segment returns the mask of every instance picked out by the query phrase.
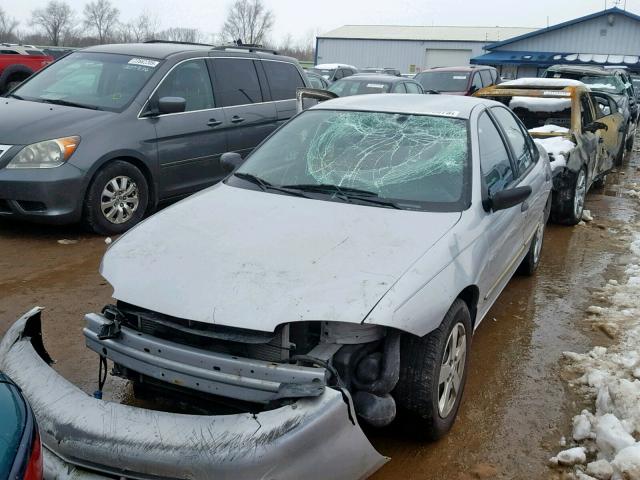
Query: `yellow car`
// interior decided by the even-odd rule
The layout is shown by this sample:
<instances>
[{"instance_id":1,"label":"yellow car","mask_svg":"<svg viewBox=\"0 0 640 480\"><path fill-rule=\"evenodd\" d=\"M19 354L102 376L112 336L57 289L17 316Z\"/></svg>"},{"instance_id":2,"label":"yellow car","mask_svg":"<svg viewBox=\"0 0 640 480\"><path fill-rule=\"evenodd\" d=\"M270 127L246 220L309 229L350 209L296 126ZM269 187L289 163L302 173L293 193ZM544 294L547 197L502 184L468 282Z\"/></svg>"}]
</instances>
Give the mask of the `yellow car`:
<instances>
[{"instance_id":1,"label":"yellow car","mask_svg":"<svg viewBox=\"0 0 640 480\"><path fill-rule=\"evenodd\" d=\"M622 158L624 150L623 114L619 112L614 98L605 93L593 92L582 82L566 79L522 78L479 90L473 96L499 101L509 107L523 123L538 145L548 152L553 174L553 195L551 217L555 222L574 226L581 220L586 194L592 186L604 183L605 176Z\"/></svg>"}]
</instances>

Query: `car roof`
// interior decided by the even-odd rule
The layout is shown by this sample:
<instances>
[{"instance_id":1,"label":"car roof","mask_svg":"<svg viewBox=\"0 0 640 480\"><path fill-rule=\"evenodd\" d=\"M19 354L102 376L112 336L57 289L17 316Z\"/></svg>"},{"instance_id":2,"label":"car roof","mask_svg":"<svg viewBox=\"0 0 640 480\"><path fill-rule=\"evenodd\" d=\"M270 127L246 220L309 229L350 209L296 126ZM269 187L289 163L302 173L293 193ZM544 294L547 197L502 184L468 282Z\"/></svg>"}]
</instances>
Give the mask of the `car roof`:
<instances>
[{"instance_id":1,"label":"car roof","mask_svg":"<svg viewBox=\"0 0 640 480\"><path fill-rule=\"evenodd\" d=\"M493 67L481 65L475 66L462 66L440 67L435 67L424 70L419 73L424 73L434 71L444 71L442 72L457 71L469 72L476 71L486 69L492 69Z\"/></svg>"},{"instance_id":2,"label":"car roof","mask_svg":"<svg viewBox=\"0 0 640 480\"><path fill-rule=\"evenodd\" d=\"M356 69L357 71L357 68L351 65L346 64L334 63L328 63L326 64L319 64L314 66L313 68L320 69L330 69L345 68Z\"/></svg>"},{"instance_id":3,"label":"car roof","mask_svg":"<svg viewBox=\"0 0 640 480\"><path fill-rule=\"evenodd\" d=\"M581 73L597 75L613 75L619 67L610 69L602 66L582 65L555 65L548 68L549 71L563 71L575 73Z\"/></svg>"},{"instance_id":4,"label":"car roof","mask_svg":"<svg viewBox=\"0 0 640 480\"><path fill-rule=\"evenodd\" d=\"M115 44L98 45L82 49L83 52L120 54L160 59L165 59L173 55L190 53L199 54L205 53L210 54L213 52L222 56L237 56L240 54L243 56L249 56L257 58L276 58L283 61L296 61L292 58L258 50L244 49L241 47L225 46L217 48L211 45L156 41L147 43Z\"/></svg>"},{"instance_id":5,"label":"car roof","mask_svg":"<svg viewBox=\"0 0 640 480\"><path fill-rule=\"evenodd\" d=\"M515 80L505 81L495 87L498 88L531 87L548 88L582 87L587 87L584 83L577 80L561 78L543 78L534 77L530 78L520 78Z\"/></svg>"},{"instance_id":6,"label":"car roof","mask_svg":"<svg viewBox=\"0 0 640 480\"><path fill-rule=\"evenodd\" d=\"M491 106L502 105L498 102L479 98L460 96L412 94L376 94L358 95L342 97L322 102L309 110L323 109L328 110L363 111L412 114L423 115L437 115L457 118L468 119L473 109L479 105Z\"/></svg>"},{"instance_id":7,"label":"car roof","mask_svg":"<svg viewBox=\"0 0 640 480\"><path fill-rule=\"evenodd\" d=\"M345 77L337 81L371 81L391 83L395 83L408 80L413 82L414 80L401 77L394 76L386 74L357 74L347 77Z\"/></svg>"}]
</instances>

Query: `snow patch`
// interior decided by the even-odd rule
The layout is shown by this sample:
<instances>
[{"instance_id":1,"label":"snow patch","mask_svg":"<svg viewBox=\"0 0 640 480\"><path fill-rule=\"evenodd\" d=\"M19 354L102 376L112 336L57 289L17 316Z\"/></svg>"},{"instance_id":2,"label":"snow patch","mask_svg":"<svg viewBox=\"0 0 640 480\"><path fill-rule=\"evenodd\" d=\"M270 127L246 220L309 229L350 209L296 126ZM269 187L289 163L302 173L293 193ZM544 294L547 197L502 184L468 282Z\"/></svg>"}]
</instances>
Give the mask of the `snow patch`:
<instances>
[{"instance_id":1,"label":"snow patch","mask_svg":"<svg viewBox=\"0 0 640 480\"><path fill-rule=\"evenodd\" d=\"M551 463L563 466L571 466L579 464L584 464L586 461L586 449L583 447L575 447L560 452L556 457L552 457L550 460Z\"/></svg>"},{"instance_id":2,"label":"snow patch","mask_svg":"<svg viewBox=\"0 0 640 480\"><path fill-rule=\"evenodd\" d=\"M532 112L560 112L571 108L571 98L554 98L518 96L513 96L509 103L509 108L513 109L518 108L523 108Z\"/></svg>"},{"instance_id":3,"label":"snow patch","mask_svg":"<svg viewBox=\"0 0 640 480\"><path fill-rule=\"evenodd\" d=\"M564 352L563 356L568 361L570 370L580 376L571 383L596 402L592 411L584 410L573 418L572 448L559 453L556 458L557 464L573 466L576 478L594 478L598 480L640 480L640 443L636 440L640 438L640 223L625 228L629 243L630 257L625 272L627 278L623 281L610 280L603 286L603 296L610 300L610 306L604 307L590 306L586 311L594 316L590 320L612 326L612 336L617 342L608 348L596 347L587 353ZM574 450L582 447L589 455L590 462L585 470L579 463L562 463L560 459L563 453Z\"/></svg>"},{"instance_id":4,"label":"snow patch","mask_svg":"<svg viewBox=\"0 0 640 480\"><path fill-rule=\"evenodd\" d=\"M567 133L570 131L569 128L551 124L533 128L528 131L534 133Z\"/></svg>"},{"instance_id":5,"label":"snow patch","mask_svg":"<svg viewBox=\"0 0 640 480\"><path fill-rule=\"evenodd\" d=\"M519 78L521 79L511 80L500 84L500 88L505 87L516 87L520 86L537 87L556 87L579 86L584 86L583 82L576 80L560 78Z\"/></svg>"},{"instance_id":6,"label":"snow patch","mask_svg":"<svg viewBox=\"0 0 640 480\"><path fill-rule=\"evenodd\" d=\"M549 155L552 169L554 170L558 168L565 167L567 163L567 155L575 148L576 144L564 137L559 136L557 137L552 137L540 139L535 139L535 142L546 150Z\"/></svg>"}]
</instances>

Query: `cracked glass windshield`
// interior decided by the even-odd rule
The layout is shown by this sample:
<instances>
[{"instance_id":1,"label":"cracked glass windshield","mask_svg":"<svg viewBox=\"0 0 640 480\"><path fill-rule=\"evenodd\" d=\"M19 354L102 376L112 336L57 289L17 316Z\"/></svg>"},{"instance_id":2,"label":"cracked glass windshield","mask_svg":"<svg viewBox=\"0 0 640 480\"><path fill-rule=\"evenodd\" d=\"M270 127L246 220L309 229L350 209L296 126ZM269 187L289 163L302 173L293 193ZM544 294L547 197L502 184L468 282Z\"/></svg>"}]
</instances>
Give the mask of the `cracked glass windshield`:
<instances>
[{"instance_id":1,"label":"cracked glass windshield","mask_svg":"<svg viewBox=\"0 0 640 480\"><path fill-rule=\"evenodd\" d=\"M399 208L454 211L463 209L467 198L468 156L468 129L466 120L439 116L352 111L312 110L304 113L282 128L262 146L253 153L230 181L234 185L246 185L236 179L258 178L264 190L269 187L331 195L332 199L350 202L384 200L388 206Z\"/></svg>"}]
</instances>

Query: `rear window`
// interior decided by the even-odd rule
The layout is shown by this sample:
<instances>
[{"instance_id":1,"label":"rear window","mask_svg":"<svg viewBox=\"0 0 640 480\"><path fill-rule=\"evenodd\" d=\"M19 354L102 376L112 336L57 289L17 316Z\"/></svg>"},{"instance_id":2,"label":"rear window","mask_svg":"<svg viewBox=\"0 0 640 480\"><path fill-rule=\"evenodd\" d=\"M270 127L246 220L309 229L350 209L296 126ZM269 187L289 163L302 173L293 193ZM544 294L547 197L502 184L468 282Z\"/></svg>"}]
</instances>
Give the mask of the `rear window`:
<instances>
[{"instance_id":1,"label":"rear window","mask_svg":"<svg viewBox=\"0 0 640 480\"><path fill-rule=\"evenodd\" d=\"M273 101L281 100L294 99L296 95L296 90L305 86L302 78L298 70L293 64L289 63L266 60L262 61L270 88Z\"/></svg>"},{"instance_id":2,"label":"rear window","mask_svg":"<svg viewBox=\"0 0 640 480\"><path fill-rule=\"evenodd\" d=\"M338 81L331 85L328 89L330 91L341 97L346 96L366 94L389 93L391 85L389 83L373 80L341 80L343 81Z\"/></svg>"},{"instance_id":3,"label":"rear window","mask_svg":"<svg viewBox=\"0 0 640 480\"><path fill-rule=\"evenodd\" d=\"M216 97L216 101L220 101L221 106L226 106L243 105L262 102L263 98L257 72L253 60L223 58L213 59L213 71L216 82L214 92Z\"/></svg>"},{"instance_id":4,"label":"rear window","mask_svg":"<svg viewBox=\"0 0 640 480\"><path fill-rule=\"evenodd\" d=\"M1 51L0 49L0 54L17 55L19 55L18 51L6 49L2 49Z\"/></svg>"},{"instance_id":5,"label":"rear window","mask_svg":"<svg viewBox=\"0 0 640 480\"><path fill-rule=\"evenodd\" d=\"M470 74L469 72L462 72L449 71L445 72L424 72L415 76L414 79L420 83L425 91L450 92L463 92L467 90Z\"/></svg>"}]
</instances>

